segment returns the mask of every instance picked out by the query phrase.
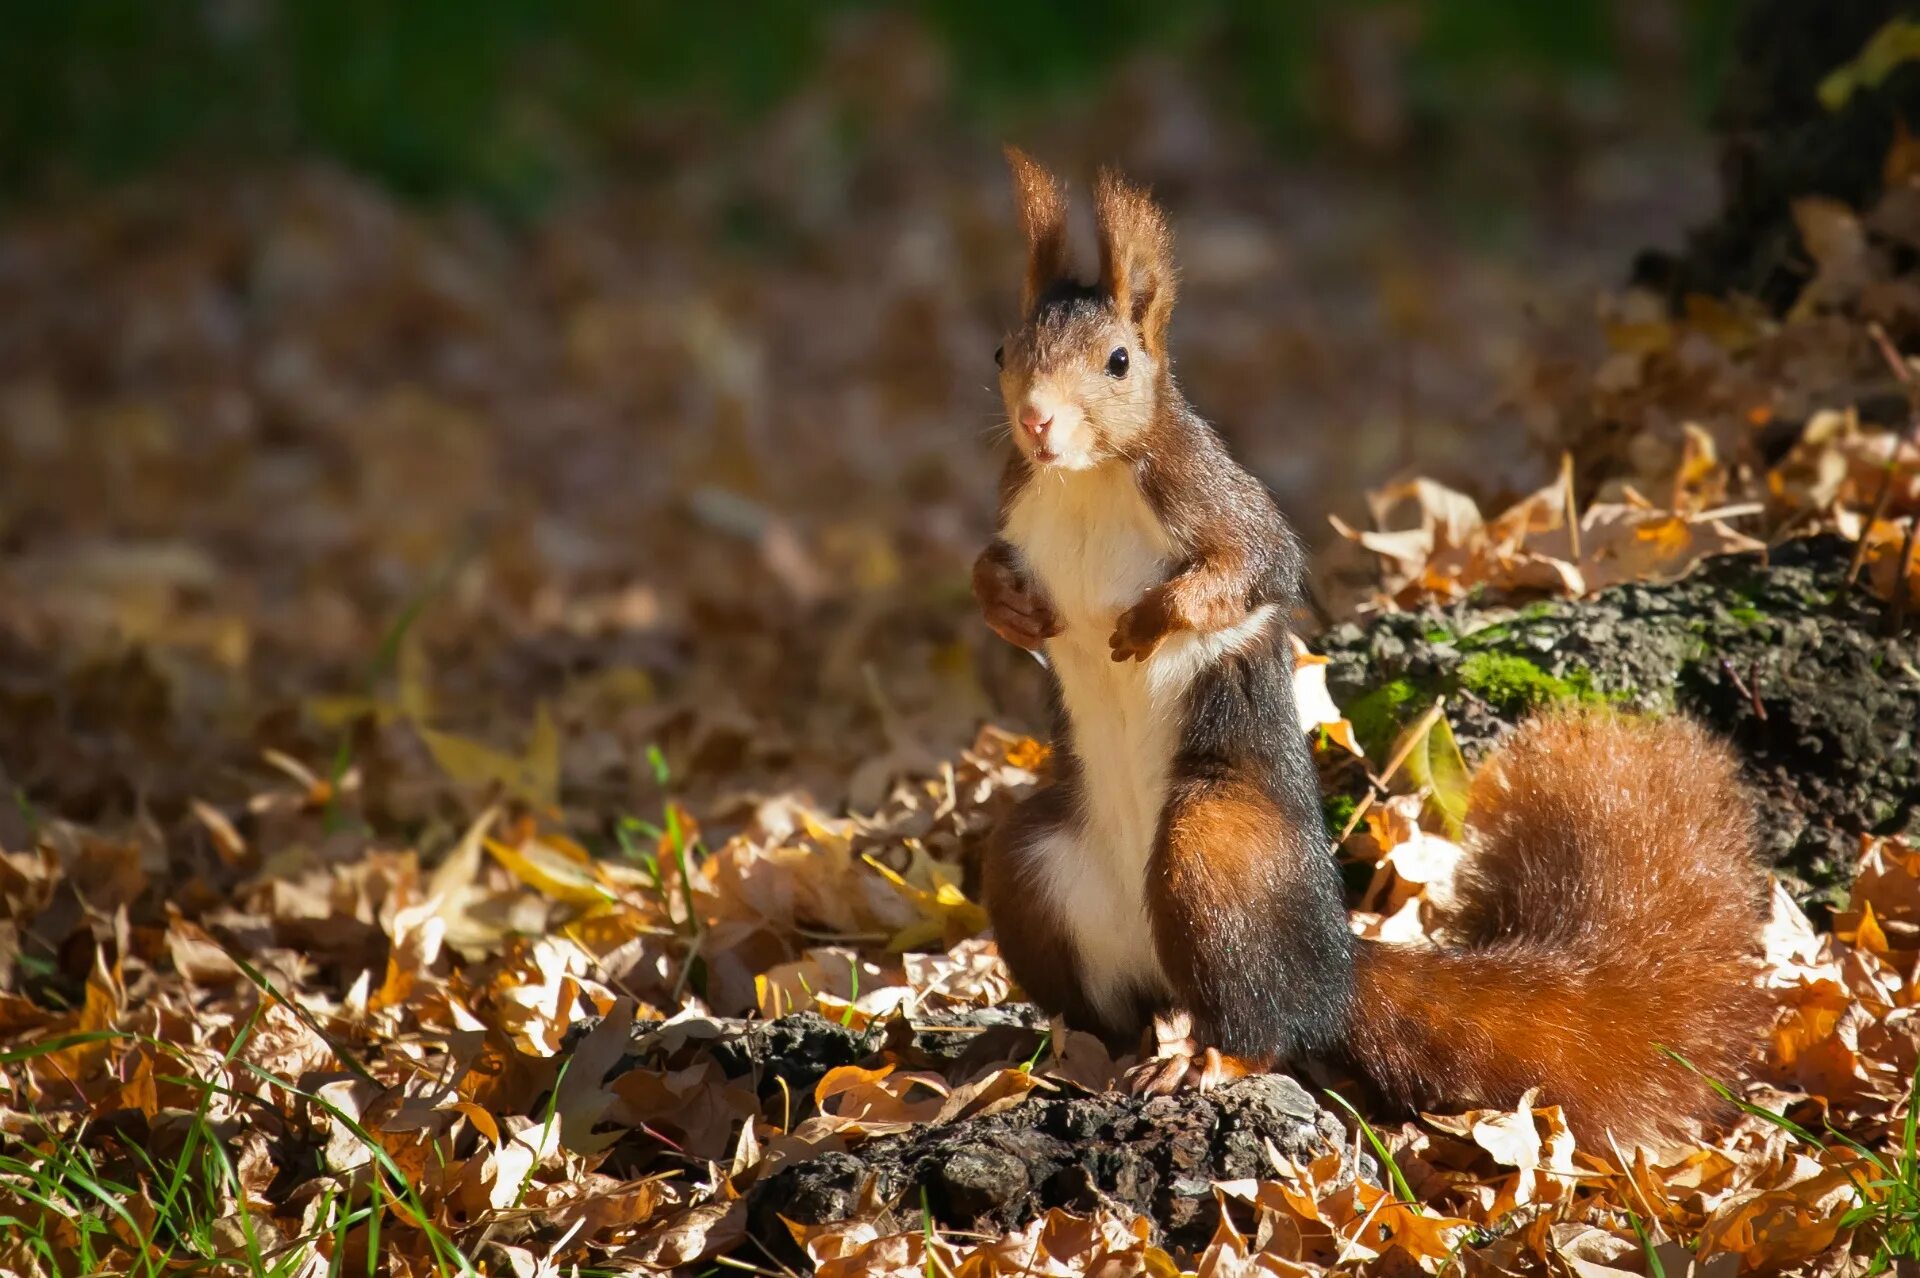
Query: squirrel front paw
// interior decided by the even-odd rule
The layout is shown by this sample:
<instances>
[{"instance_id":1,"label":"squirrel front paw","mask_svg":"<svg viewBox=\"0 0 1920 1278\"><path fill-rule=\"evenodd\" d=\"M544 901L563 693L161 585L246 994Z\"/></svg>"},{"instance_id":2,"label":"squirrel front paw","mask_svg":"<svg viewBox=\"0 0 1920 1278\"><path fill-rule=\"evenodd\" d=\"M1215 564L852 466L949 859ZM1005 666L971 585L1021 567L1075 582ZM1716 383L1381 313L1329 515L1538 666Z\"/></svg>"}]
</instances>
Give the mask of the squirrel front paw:
<instances>
[{"instance_id":1,"label":"squirrel front paw","mask_svg":"<svg viewBox=\"0 0 1920 1278\"><path fill-rule=\"evenodd\" d=\"M1117 662L1146 660L1168 635L1181 628L1182 624L1174 614L1169 593L1164 586L1149 591L1132 607L1120 615L1109 641L1112 659Z\"/></svg>"},{"instance_id":2,"label":"squirrel front paw","mask_svg":"<svg viewBox=\"0 0 1920 1278\"><path fill-rule=\"evenodd\" d=\"M1045 595L1034 586L1013 566L991 555L983 555L975 564L972 582L974 594L988 625L1003 640L1030 651L1041 649L1047 639L1062 633L1062 627Z\"/></svg>"}]
</instances>

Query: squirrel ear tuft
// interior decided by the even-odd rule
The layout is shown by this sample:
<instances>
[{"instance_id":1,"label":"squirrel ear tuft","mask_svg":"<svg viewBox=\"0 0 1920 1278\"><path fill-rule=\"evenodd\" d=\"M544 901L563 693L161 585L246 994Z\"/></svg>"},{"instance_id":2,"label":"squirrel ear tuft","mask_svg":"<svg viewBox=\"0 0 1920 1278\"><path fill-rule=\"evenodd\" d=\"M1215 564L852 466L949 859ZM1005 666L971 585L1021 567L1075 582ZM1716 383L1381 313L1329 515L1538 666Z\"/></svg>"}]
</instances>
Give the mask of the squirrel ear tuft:
<instances>
[{"instance_id":1,"label":"squirrel ear tuft","mask_svg":"<svg viewBox=\"0 0 1920 1278\"><path fill-rule=\"evenodd\" d=\"M1067 202L1062 184L1045 168L1016 146L1007 145L1004 150L1011 173L1018 217L1028 244L1028 260L1021 302L1022 316L1029 314L1041 293L1064 276L1067 253Z\"/></svg>"},{"instance_id":2,"label":"squirrel ear tuft","mask_svg":"<svg viewBox=\"0 0 1920 1278\"><path fill-rule=\"evenodd\" d=\"M1094 198L1102 285L1110 295L1117 311L1136 325L1148 350L1157 358L1164 356L1166 331L1176 293L1172 234L1164 213L1143 188L1133 185L1113 169L1102 169L1095 183Z\"/></svg>"}]
</instances>

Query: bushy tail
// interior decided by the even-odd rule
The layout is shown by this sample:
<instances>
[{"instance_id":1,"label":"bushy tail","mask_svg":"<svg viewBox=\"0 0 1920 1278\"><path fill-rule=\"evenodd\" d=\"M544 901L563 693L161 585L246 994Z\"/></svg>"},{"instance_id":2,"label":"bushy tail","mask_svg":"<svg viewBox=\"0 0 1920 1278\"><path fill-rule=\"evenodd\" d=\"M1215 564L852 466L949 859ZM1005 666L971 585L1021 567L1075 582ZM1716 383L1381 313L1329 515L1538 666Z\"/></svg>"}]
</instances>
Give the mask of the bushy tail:
<instances>
[{"instance_id":1,"label":"bushy tail","mask_svg":"<svg viewBox=\"0 0 1920 1278\"><path fill-rule=\"evenodd\" d=\"M1598 713L1539 719L1520 729L1482 767L1471 789L1469 855L1459 883L1460 910L1449 923L1457 948L1368 944L1361 946L1351 1047L1356 1062L1393 1101L1430 1107L1511 1106L1531 1087L1541 1088L1541 1103L1562 1105L1579 1139L1605 1147L1607 1133L1628 1144L1715 1110L1714 1096L1701 1079L1657 1050L1664 1045L1715 1077L1728 1077L1744 1063L1763 1027L1769 1004L1751 977L1765 884L1753 860L1753 815L1728 748L1688 722L1640 720Z\"/></svg>"}]
</instances>

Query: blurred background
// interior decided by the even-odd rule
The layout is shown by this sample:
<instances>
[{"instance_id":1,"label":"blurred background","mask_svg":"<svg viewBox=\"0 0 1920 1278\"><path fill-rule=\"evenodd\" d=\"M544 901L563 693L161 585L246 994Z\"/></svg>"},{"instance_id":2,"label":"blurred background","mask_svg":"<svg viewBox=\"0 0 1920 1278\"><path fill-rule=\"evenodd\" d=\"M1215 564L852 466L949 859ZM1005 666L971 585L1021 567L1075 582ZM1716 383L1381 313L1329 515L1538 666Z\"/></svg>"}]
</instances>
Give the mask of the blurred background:
<instances>
[{"instance_id":1,"label":"blurred background","mask_svg":"<svg viewBox=\"0 0 1920 1278\"><path fill-rule=\"evenodd\" d=\"M1603 350L1595 305L1647 246L1674 246L1717 202L1707 120L1734 40L1735 0L1297 0L1293 4L985 3L546 4L545 0L5 1L0 60L0 722L0 779L27 803L68 817L179 812L189 800L241 793L264 748L366 777L368 811L417 817L431 802L406 787L409 721L518 749L536 722L557 723L567 803L593 812L643 806L661 782L648 747L714 806L796 782L860 806L901 769L931 767L985 719L1030 716L1034 671L972 618L965 569L988 531L1001 438L991 354L1011 316L1021 261L998 146L1015 139L1076 181L1110 160L1152 184L1173 212L1185 281L1172 339L1185 387L1318 547L1334 512L1364 523L1364 490L1398 476L1430 473L1490 499L1534 485L1557 460L1554 386Z\"/></svg>"}]
</instances>

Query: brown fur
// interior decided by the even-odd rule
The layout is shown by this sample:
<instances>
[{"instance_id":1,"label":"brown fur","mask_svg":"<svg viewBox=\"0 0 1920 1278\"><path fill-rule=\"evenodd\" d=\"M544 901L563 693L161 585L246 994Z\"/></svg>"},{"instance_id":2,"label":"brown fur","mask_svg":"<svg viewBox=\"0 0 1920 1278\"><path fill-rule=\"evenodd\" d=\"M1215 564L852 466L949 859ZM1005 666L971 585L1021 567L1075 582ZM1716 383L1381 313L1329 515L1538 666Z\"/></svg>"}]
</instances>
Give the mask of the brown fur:
<instances>
[{"instance_id":1,"label":"brown fur","mask_svg":"<svg viewBox=\"0 0 1920 1278\"><path fill-rule=\"evenodd\" d=\"M1165 609L1168 629L1210 630L1233 624L1252 608L1265 603L1290 604L1301 596L1302 552L1262 483L1233 463L1223 444L1181 404L1178 411L1156 422L1137 463L1142 491L1187 558L1165 587L1166 600L1149 605Z\"/></svg>"},{"instance_id":2,"label":"brown fur","mask_svg":"<svg viewBox=\"0 0 1920 1278\"><path fill-rule=\"evenodd\" d=\"M1012 175L1016 207L1022 230L1028 244L1028 260L1021 305L1022 315L1029 314L1041 293L1065 273L1067 253L1067 204L1063 188L1050 172L1017 147L1007 146L1004 153Z\"/></svg>"},{"instance_id":3,"label":"brown fur","mask_svg":"<svg viewBox=\"0 0 1920 1278\"><path fill-rule=\"evenodd\" d=\"M1751 978L1762 885L1752 858L1752 817L1728 749L1683 720L1645 721L1595 713L1538 720L1520 729L1477 775L1469 798L1473 840L1460 883L1462 906L1451 923L1467 949L1372 945L1361 948L1351 1054L1389 1097L1406 1104L1512 1106L1528 1088L1540 1087L1543 1102L1561 1104L1583 1141L1637 1140L1714 1109L1714 1096L1699 1078L1658 1051L1670 1047L1716 1079L1737 1073L1758 1037L1768 1005Z\"/></svg>"},{"instance_id":4,"label":"brown fur","mask_svg":"<svg viewBox=\"0 0 1920 1278\"><path fill-rule=\"evenodd\" d=\"M1119 619L1110 642L1115 660L1145 660L1167 636L1181 631L1210 632L1239 624L1255 604L1255 581L1247 569L1247 557L1231 542L1219 540L1201 550L1187 567L1148 593Z\"/></svg>"},{"instance_id":5,"label":"brown fur","mask_svg":"<svg viewBox=\"0 0 1920 1278\"><path fill-rule=\"evenodd\" d=\"M1129 318L1141 334L1143 344L1158 359L1164 359L1166 332L1176 295L1172 234L1164 213L1144 189L1134 186L1112 169L1102 169L1094 185L1095 216L1100 256L1100 278L1118 314Z\"/></svg>"},{"instance_id":6,"label":"brown fur","mask_svg":"<svg viewBox=\"0 0 1920 1278\"><path fill-rule=\"evenodd\" d=\"M1155 946L1175 992L1210 1042L1232 1041L1232 1049L1269 1067L1274 1057L1260 1045L1240 1042L1219 994L1252 973L1235 970L1235 959L1257 944L1256 937L1235 935L1236 929L1270 927L1274 921L1249 915L1243 907L1247 884L1275 869L1275 851L1287 845L1288 824L1272 799L1251 781L1230 777L1218 779L1191 779L1176 785L1164 809L1162 834L1149 869L1149 905ZM1288 991L1267 991L1267 998L1289 998Z\"/></svg>"}]
</instances>

